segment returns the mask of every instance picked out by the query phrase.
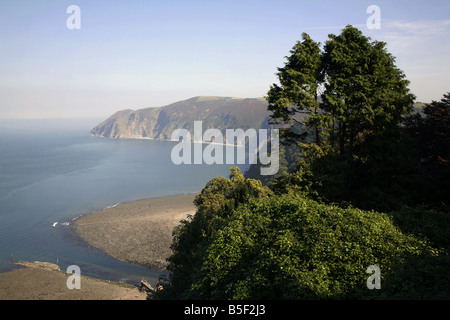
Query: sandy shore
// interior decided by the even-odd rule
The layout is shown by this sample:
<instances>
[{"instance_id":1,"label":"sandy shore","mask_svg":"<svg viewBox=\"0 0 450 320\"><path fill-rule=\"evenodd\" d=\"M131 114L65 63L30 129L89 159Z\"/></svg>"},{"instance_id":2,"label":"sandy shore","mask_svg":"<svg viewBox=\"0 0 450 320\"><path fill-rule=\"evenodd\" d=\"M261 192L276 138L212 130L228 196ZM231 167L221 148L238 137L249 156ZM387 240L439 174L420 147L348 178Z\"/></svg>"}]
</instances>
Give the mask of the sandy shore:
<instances>
[{"instance_id":1,"label":"sandy shore","mask_svg":"<svg viewBox=\"0 0 450 320\"><path fill-rule=\"evenodd\" d=\"M167 265L166 259L171 255L172 230L184 219L190 214L195 214L195 207L193 203L195 195L183 195L170 197L148 199L119 205L86 215L77 220L75 224L76 230L86 242L95 247L104 251L109 255L119 260L144 266L154 269L164 270Z\"/></svg>"},{"instance_id":2,"label":"sandy shore","mask_svg":"<svg viewBox=\"0 0 450 320\"><path fill-rule=\"evenodd\" d=\"M67 279L72 274L67 274L59 269L57 265L45 262L23 262L19 264L27 268L18 269L8 272L0 273L0 300L146 300L147 296L146 292L140 292L138 288L130 285L126 285L89 278L82 276L80 280L80 289L67 289Z\"/></svg>"}]
</instances>

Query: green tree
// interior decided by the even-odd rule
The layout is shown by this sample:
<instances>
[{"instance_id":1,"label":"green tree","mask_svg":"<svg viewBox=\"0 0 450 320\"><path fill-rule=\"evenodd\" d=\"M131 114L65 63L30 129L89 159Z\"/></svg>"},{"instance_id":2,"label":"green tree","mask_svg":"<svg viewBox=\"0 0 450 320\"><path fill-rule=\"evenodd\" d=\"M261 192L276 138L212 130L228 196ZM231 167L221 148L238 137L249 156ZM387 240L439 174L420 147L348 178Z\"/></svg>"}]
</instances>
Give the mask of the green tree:
<instances>
[{"instance_id":1,"label":"green tree","mask_svg":"<svg viewBox=\"0 0 450 320\"><path fill-rule=\"evenodd\" d=\"M294 130L293 124L302 122L298 114L307 113L311 114L307 123L315 129L315 139L316 143L320 143L320 124L317 117L319 110L318 93L321 82L320 73L321 67L320 44L312 40L308 34L302 33L302 42L298 41L291 50L284 67L278 69L277 75L281 85L273 84L271 87L266 98L269 103L268 109L272 112L271 118L273 123L287 125L281 131L281 138L284 138L286 142L291 143L306 135L299 133Z\"/></svg>"},{"instance_id":2,"label":"green tree","mask_svg":"<svg viewBox=\"0 0 450 320\"><path fill-rule=\"evenodd\" d=\"M333 123L332 127L328 129L331 142L336 146L339 153L351 155L366 156L374 142L364 145L364 141L369 137L383 139L393 136L392 131L396 132L402 117L409 112L412 107L414 97L409 91L407 81L403 72L395 66L395 58L387 52L385 43L376 41L372 42L357 29L351 26L346 26L339 35L329 35L329 39L325 44L323 58L323 72L326 80L323 107L325 111L332 115ZM365 145L359 150L355 150L357 146Z\"/></svg>"},{"instance_id":3,"label":"green tree","mask_svg":"<svg viewBox=\"0 0 450 320\"><path fill-rule=\"evenodd\" d=\"M450 108L450 93L446 93L440 101L434 101L430 104L426 104L423 110L423 117L421 113L413 114L406 118L405 125L408 132L414 143L416 155L416 161L420 162L423 171L421 176L422 182L421 188L422 200L427 203L442 204L449 206L450 192Z\"/></svg>"},{"instance_id":4,"label":"green tree","mask_svg":"<svg viewBox=\"0 0 450 320\"><path fill-rule=\"evenodd\" d=\"M258 180L246 179L237 168L232 168L229 180L221 177L212 179L195 199L197 213L185 220L174 232L173 253L169 260L170 278L153 298L188 299L372 299L418 299L431 298L448 299L450 278L447 271L449 262L448 212L434 210L424 206L405 207L417 193L409 192L417 187L416 163L410 156L410 146L402 124L402 118L408 115L414 97L409 92L403 72L396 67L394 59L386 50L383 42L372 42L354 27L347 26L339 36L330 35L321 55L318 45L305 34L292 50L285 67L279 69L280 85L273 85L268 93L269 107L274 121L285 125L294 124L284 131L285 142L303 142L303 153L300 160L296 150L283 149L283 173L272 182L269 189ZM434 159L444 165L448 159L448 113L450 95L438 103L433 102L426 110L426 117L412 117L405 127L415 133L411 135L430 143L418 146L427 156L424 160ZM367 290L367 267L374 264L381 268L383 290ZM298 126L300 115L305 109L309 118L304 120L307 129ZM321 101L316 94L322 85L324 89ZM288 172L299 158L295 172ZM386 214L367 209L382 208ZM307 130L312 141L306 145Z\"/></svg>"},{"instance_id":5,"label":"green tree","mask_svg":"<svg viewBox=\"0 0 450 320\"><path fill-rule=\"evenodd\" d=\"M366 299L382 297L382 290L368 290L366 286L368 276L366 272L367 266L375 264L381 268L383 286L390 285L385 280L398 284L398 278L390 272L392 268L397 268L407 259L437 256L427 244L411 236L402 234L386 214L372 212L321 204L297 195L283 194L283 195L252 199L233 210L216 228L203 252L201 264L189 278L190 284L177 298L200 299L325 299L362 298ZM390 294L396 294L395 288L391 288ZM406 276L402 271L402 279ZM446 282L441 287L445 289Z\"/></svg>"},{"instance_id":6,"label":"green tree","mask_svg":"<svg viewBox=\"0 0 450 320\"><path fill-rule=\"evenodd\" d=\"M347 25L339 35L330 34L322 53L319 43L313 41L306 33L302 33L302 42L298 41L292 49L283 68L278 68L279 85L273 84L268 92L267 98L273 122L290 125L299 121L298 114L307 112L308 116L304 124L314 130L314 143L321 146L322 137L326 137L340 154L354 154L356 145L361 145L369 135L379 137L388 132L397 129L402 117L412 109L414 96L409 92L408 83L404 74L395 64L395 59L386 49L386 42L372 41L356 28ZM286 142L292 142L304 137L291 126L285 130L286 135L294 138Z\"/></svg>"},{"instance_id":7,"label":"green tree","mask_svg":"<svg viewBox=\"0 0 450 320\"><path fill-rule=\"evenodd\" d=\"M194 200L197 210L194 216L190 216L179 225L173 232L174 239L171 247L173 252L169 260L168 269L171 273L170 281L166 280L164 284L164 291L158 295L162 298L179 298L188 297L195 298L195 294L190 291L196 291L192 286L199 274L208 247L211 240L218 231L224 220L226 220L234 209L254 198L265 198L272 194L269 188L263 186L260 180L246 179L237 167L232 167L229 179L222 177L217 177L210 180Z\"/></svg>"},{"instance_id":8,"label":"green tree","mask_svg":"<svg viewBox=\"0 0 450 320\"><path fill-rule=\"evenodd\" d=\"M414 96L409 92L408 83L404 74L395 64L395 58L387 51L385 42L372 41L359 30L349 25L345 27L339 35L330 34L319 57L320 63L310 57L317 57L317 50L312 54L310 49L312 40L304 35L304 42L297 44L285 67L280 69L280 77L281 87L273 86L269 91L269 108L273 113L272 117L287 122L295 117L293 111L310 110L310 114L304 123L307 129L316 133L316 139L309 144L301 143L305 156L300 162L300 172L310 172L307 185L310 191L328 201L343 202L351 202L365 209L389 210L410 198L407 191L411 174L414 170L410 163L406 141L400 125L402 118L409 113L413 105ZM311 97L320 87L324 87L320 101ZM303 65L313 65L319 68L302 68ZM292 60L299 60L304 63L288 63ZM297 79L286 75L300 75ZM297 56L311 58L301 60ZM297 143L301 140L297 134ZM294 109L291 105L300 106ZM314 60L314 64L306 64Z\"/></svg>"}]
</instances>

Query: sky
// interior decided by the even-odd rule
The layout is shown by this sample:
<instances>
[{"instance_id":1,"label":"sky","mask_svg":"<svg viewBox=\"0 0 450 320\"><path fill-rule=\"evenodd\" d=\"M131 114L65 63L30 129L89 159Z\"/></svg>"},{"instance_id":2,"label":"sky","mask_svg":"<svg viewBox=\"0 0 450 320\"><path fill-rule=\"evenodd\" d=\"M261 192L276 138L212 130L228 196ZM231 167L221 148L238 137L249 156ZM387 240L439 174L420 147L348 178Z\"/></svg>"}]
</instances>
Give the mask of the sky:
<instances>
[{"instance_id":1,"label":"sky","mask_svg":"<svg viewBox=\"0 0 450 320\"><path fill-rule=\"evenodd\" d=\"M395 0L387 1L369 0L319 0L315 1L289 0L226 0L157 1L153 0L0 0L0 119L23 118L80 118L107 117L118 110L156 107L197 96L264 97L272 84L277 82L276 69L285 65L285 57L305 31L312 39L323 44L330 34L338 34L348 23L356 27L373 40L386 41L388 51L396 58L396 64L404 72L417 101L429 102L442 99L443 94L450 91L450 0ZM380 29L370 29L366 23L373 13L366 11L371 4L380 7ZM74 12L66 9L74 4L80 9L79 20L74 20ZM68 19L70 26L79 21L79 29L68 28Z\"/></svg>"}]
</instances>

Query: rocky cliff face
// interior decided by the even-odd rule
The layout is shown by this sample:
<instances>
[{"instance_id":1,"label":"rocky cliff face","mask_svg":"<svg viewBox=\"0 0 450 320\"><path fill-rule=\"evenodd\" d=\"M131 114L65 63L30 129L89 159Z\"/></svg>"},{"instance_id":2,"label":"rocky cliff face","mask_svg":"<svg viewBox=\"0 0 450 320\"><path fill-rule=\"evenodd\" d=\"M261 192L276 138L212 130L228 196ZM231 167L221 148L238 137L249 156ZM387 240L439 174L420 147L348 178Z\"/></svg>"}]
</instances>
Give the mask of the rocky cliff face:
<instances>
[{"instance_id":1,"label":"rocky cliff face","mask_svg":"<svg viewBox=\"0 0 450 320\"><path fill-rule=\"evenodd\" d=\"M224 131L227 129L241 129L246 130L250 128L259 129L268 127L268 118L270 113L267 109L267 102L261 98L252 98L208 97L196 97L178 102L162 107L141 109L135 111L130 109L119 111L91 130L90 135L110 138L159 139L170 139L173 131L180 128L188 129L193 135L194 121L203 121L203 130L214 128Z\"/></svg>"}]
</instances>

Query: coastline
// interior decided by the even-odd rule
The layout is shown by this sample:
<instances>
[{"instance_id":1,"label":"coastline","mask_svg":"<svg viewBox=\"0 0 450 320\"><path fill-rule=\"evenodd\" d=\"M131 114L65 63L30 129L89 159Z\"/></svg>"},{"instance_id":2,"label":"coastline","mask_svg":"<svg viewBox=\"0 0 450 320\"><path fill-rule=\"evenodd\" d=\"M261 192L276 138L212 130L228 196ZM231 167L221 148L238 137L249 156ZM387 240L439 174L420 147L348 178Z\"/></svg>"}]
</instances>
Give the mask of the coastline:
<instances>
[{"instance_id":1,"label":"coastline","mask_svg":"<svg viewBox=\"0 0 450 320\"><path fill-rule=\"evenodd\" d=\"M96 279L81 275L80 284L80 289L73 289L71 290L67 288L67 281L70 275L63 271L55 264L37 261L31 262L20 261L14 264L21 266L22 268L2 273L0 273L0 300L147 300L147 293L141 292L138 287L130 285Z\"/></svg>"},{"instance_id":2,"label":"coastline","mask_svg":"<svg viewBox=\"0 0 450 320\"><path fill-rule=\"evenodd\" d=\"M165 271L167 264L166 260L171 254L170 246L172 242L172 231L182 220L196 212L193 202L195 194L145 199L111 206L98 211L84 215L76 219L74 224L75 230L79 237L89 245L104 251L108 255L116 259L154 269ZM69 290L66 285L68 275L55 264L44 262L35 261L33 262L17 262L22 268L0 273L0 300L146 300L147 294L136 287L82 276L81 290Z\"/></svg>"},{"instance_id":3,"label":"coastline","mask_svg":"<svg viewBox=\"0 0 450 320\"><path fill-rule=\"evenodd\" d=\"M118 260L158 270L165 271L167 264L166 260L171 254L170 246L172 242L172 231L186 217L195 213L196 209L193 202L196 195L192 194L145 199L116 205L82 216L75 221L75 231L89 245L101 250L110 256Z\"/></svg>"}]
</instances>

